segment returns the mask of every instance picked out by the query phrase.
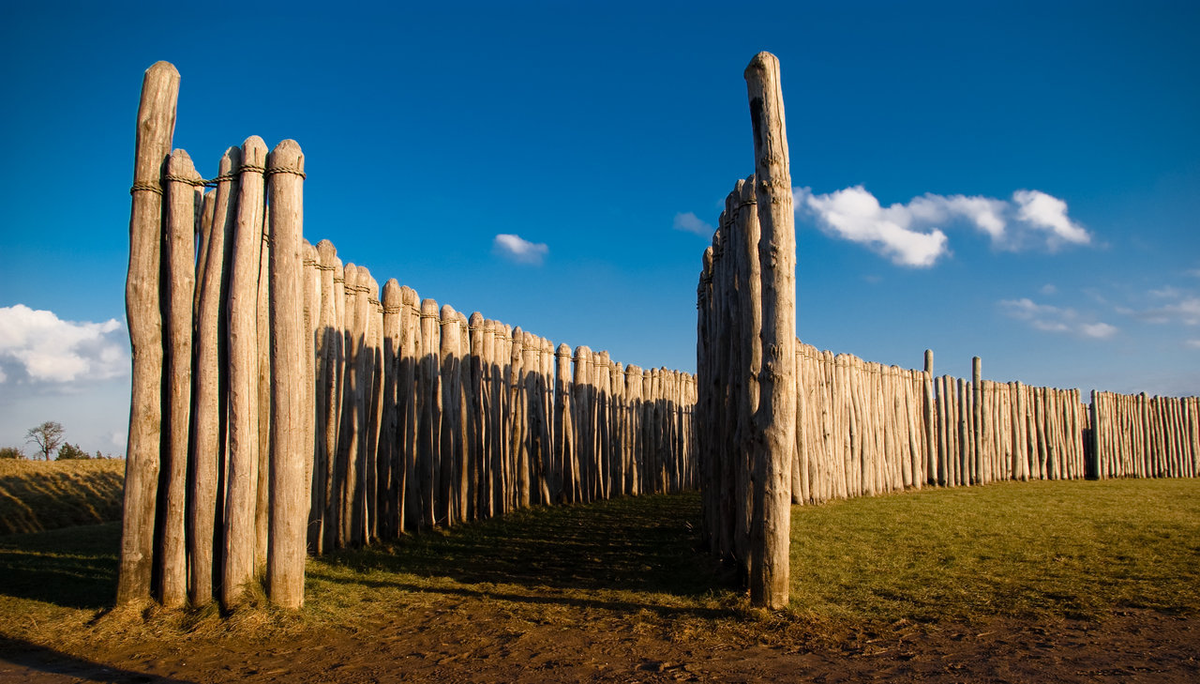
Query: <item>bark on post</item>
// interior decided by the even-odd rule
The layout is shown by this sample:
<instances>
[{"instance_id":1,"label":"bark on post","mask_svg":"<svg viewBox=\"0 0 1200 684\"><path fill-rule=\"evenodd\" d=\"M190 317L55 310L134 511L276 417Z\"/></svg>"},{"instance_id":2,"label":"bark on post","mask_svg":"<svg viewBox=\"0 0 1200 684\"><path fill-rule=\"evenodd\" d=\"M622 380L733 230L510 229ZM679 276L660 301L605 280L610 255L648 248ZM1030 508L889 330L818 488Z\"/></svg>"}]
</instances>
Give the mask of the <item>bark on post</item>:
<instances>
[{"instance_id":1,"label":"bark on post","mask_svg":"<svg viewBox=\"0 0 1200 684\"><path fill-rule=\"evenodd\" d=\"M229 460L224 519L223 567L220 600L222 607L228 610L240 600L246 584L253 578L256 540L255 519L259 460L258 357L257 308L259 271L263 239L263 175L267 150L261 138L252 135L243 144L236 220L231 237L232 247L229 290L229 416Z\"/></svg>"},{"instance_id":2,"label":"bark on post","mask_svg":"<svg viewBox=\"0 0 1200 684\"><path fill-rule=\"evenodd\" d=\"M159 500L162 529L158 567L162 603L168 607L182 606L186 601L185 501L191 401L191 378L194 286L195 282L195 183L200 181L189 156L182 149L171 152L167 167L167 221L164 259L166 287L166 392L167 404L163 422L166 433L164 452L166 470L159 491L165 494L165 500Z\"/></svg>"},{"instance_id":3,"label":"bark on post","mask_svg":"<svg viewBox=\"0 0 1200 684\"><path fill-rule=\"evenodd\" d=\"M130 254L126 287L126 308L132 355L132 383L124 495L124 506L116 604L125 605L150 600L155 518L162 437L163 346L160 289L163 196L160 180L164 163L171 148L180 78L173 64L158 61L145 72L136 124L135 164L130 217Z\"/></svg>"},{"instance_id":4,"label":"bark on post","mask_svg":"<svg viewBox=\"0 0 1200 684\"><path fill-rule=\"evenodd\" d=\"M745 71L754 134L756 191L761 239L759 253L762 275L762 336L763 358L759 384L761 398L755 418L763 437L755 452L756 489L755 506L762 511L757 517L752 545L751 596L755 604L778 609L788 604L790 529L790 469L796 414L795 358L795 241L793 200L778 59L765 51L755 57Z\"/></svg>"},{"instance_id":5,"label":"bark on post","mask_svg":"<svg viewBox=\"0 0 1200 684\"><path fill-rule=\"evenodd\" d=\"M296 141L284 140L268 155L271 253L270 261L272 345L271 445L269 542L267 579L270 601L286 609L298 609L303 604L305 533L308 511L308 489L304 483L305 463L310 455L304 451L305 422L310 422L304 411L306 402L304 343L301 237L303 218L302 187L304 158Z\"/></svg>"}]
</instances>

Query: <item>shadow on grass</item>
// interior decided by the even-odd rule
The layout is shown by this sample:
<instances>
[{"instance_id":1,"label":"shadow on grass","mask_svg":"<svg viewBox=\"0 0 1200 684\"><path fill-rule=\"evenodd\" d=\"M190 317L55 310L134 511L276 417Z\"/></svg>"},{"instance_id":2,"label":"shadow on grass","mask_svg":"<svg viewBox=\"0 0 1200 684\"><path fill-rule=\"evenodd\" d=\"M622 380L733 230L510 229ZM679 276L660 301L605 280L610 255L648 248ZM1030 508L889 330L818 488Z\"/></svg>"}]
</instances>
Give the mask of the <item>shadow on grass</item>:
<instances>
[{"instance_id":1,"label":"shadow on grass","mask_svg":"<svg viewBox=\"0 0 1200 684\"><path fill-rule=\"evenodd\" d=\"M313 577L330 581L352 581L321 570L320 562L364 572L406 573L420 577L446 577L465 584L516 585L531 588L657 592L683 597L699 597L732 585L732 578L699 548L700 538L697 528L701 504L697 493L622 498L590 504L534 508L515 512L505 517L476 522L358 550L338 552L327 556L309 570ZM635 609L655 607L564 597L503 596L495 591L461 590L465 594L473 593L524 601L583 603ZM362 582L429 591L403 582L363 576Z\"/></svg>"},{"instance_id":2,"label":"shadow on grass","mask_svg":"<svg viewBox=\"0 0 1200 684\"><path fill-rule=\"evenodd\" d=\"M147 682L160 682L168 684L189 684L188 680L166 678L108 666L66 654L50 648L7 637L0 636L0 661L4 661L26 668L43 672L71 677L72 681L105 682L128 684Z\"/></svg>"},{"instance_id":3,"label":"shadow on grass","mask_svg":"<svg viewBox=\"0 0 1200 684\"><path fill-rule=\"evenodd\" d=\"M40 601L70 608L99 609L111 606L114 600L117 575L117 559L122 525L118 522L33 533L0 536L0 595Z\"/></svg>"}]
</instances>

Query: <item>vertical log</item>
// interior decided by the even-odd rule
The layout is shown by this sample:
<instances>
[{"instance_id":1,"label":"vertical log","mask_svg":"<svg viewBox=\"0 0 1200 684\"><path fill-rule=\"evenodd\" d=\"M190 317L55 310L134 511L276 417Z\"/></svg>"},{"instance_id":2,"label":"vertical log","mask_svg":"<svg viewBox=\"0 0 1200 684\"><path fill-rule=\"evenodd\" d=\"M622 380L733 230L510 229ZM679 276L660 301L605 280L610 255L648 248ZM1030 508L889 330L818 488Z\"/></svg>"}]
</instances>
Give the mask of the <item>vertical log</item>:
<instances>
[{"instance_id":1,"label":"vertical log","mask_svg":"<svg viewBox=\"0 0 1200 684\"><path fill-rule=\"evenodd\" d=\"M132 355L132 382L117 597L117 605L130 605L151 599L155 517L162 440L163 346L163 327L160 299L163 229L163 197L160 179L166 158L170 152L175 120L180 77L173 64L158 61L145 72L137 118L135 155L130 220L130 252L126 289L126 308Z\"/></svg>"},{"instance_id":2,"label":"vertical log","mask_svg":"<svg viewBox=\"0 0 1200 684\"><path fill-rule=\"evenodd\" d=\"M317 353L319 360L316 402L320 460L314 464L314 492L310 544L317 555L323 553L328 542L331 522L330 508L338 442L338 423L340 400L340 361L343 337L337 318L337 302L344 300L344 276L341 283L336 283L336 249L329 240L321 240L317 246L321 298L318 318Z\"/></svg>"},{"instance_id":3,"label":"vertical log","mask_svg":"<svg viewBox=\"0 0 1200 684\"><path fill-rule=\"evenodd\" d=\"M256 532L254 558L255 573L260 575L265 571L267 564L269 534L271 434L271 398L272 376L271 360L272 334L270 318L270 297L271 285L269 275L270 253L272 249L268 227L272 211L264 203L262 241L258 274L257 303L256 307L258 368L257 397L259 439L255 513L255 526ZM264 177L264 200L266 194Z\"/></svg>"},{"instance_id":4,"label":"vertical log","mask_svg":"<svg viewBox=\"0 0 1200 684\"><path fill-rule=\"evenodd\" d=\"M197 284L194 301L196 334L192 454L191 491L188 501L189 599L194 606L210 603L213 596L213 555L216 530L218 481L223 471L226 423L224 414L227 379L226 358L226 305L228 294L228 274L226 266L230 249L226 236L231 235L236 216L235 195L239 191L233 175L241 160L241 150L235 147L225 151L219 166L220 181L216 190L202 270L197 270Z\"/></svg>"},{"instance_id":5,"label":"vertical log","mask_svg":"<svg viewBox=\"0 0 1200 684\"><path fill-rule=\"evenodd\" d=\"M267 149L261 138L252 136L243 143L235 225L231 237L232 247L227 315L229 319L228 475L224 513L223 564L220 601L223 608L229 610L241 600L247 583L253 580L256 542L255 509L257 497L259 456L258 358L258 330L257 313L259 268L261 261L264 209L264 173Z\"/></svg>"},{"instance_id":6,"label":"vertical log","mask_svg":"<svg viewBox=\"0 0 1200 684\"><path fill-rule=\"evenodd\" d=\"M316 469L324 467L324 439L318 439L318 390L318 329L320 324L321 278L318 268L319 255L316 247L302 238L302 275L304 327L303 331L305 403L303 411L303 448L305 456L303 482L307 499L305 537L306 551L316 551L319 526L314 524L314 510L319 517L322 510L315 495L314 486L319 487L323 481Z\"/></svg>"},{"instance_id":7,"label":"vertical log","mask_svg":"<svg viewBox=\"0 0 1200 684\"><path fill-rule=\"evenodd\" d=\"M398 485L398 493L402 497L397 506L398 514L402 516L398 529L405 531L415 530L420 514L418 476L418 439L419 429L417 372L421 356L420 322L421 318L420 298L416 291L406 286L401 286L403 308L401 314L402 340L400 374L399 380L402 453L401 475L403 479Z\"/></svg>"},{"instance_id":8,"label":"vertical log","mask_svg":"<svg viewBox=\"0 0 1200 684\"><path fill-rule=\"evenodd\" d=\"M575 452L576 442L572 418L571 349L565 343L559 345L555 353L556 369L554 430L556 435L555 456L556 467L560 475L557 482L559 501L573 501L574 490L578 475L575 460Z\"/></svg>"},{"instance_id":9,"label":"vertical log","mask_svg":"<svg viewBox=\"0 0 1200 684\"><path fill-rule=\"evenodd\" d=\"M778 59L764 51L753 59L745 72L754 131L756 191L761 238L759 254L762 273L762 329L763 365L759 383L760 399L756 420L763 437L755 452L756 492L756 522L752 547L751 598L755 604L777 609L787 605L789 592L790 508L790 467L796 412L795 363L795 239L792 191Z\"/></svg>"},{"instance_id":10,"label":"vertical log","mask_svg":"<svg viewBox=\"0 0 1200 684\"><path fill-rule=\"evenodd\" d=\"M399 534L401 517L399 506L402 501L403 461L401 453L400 416L400 372L402 337L401 315L404 308L399 282L393 278L386 281L382 295L383 319L383 394L382 417L377 460L377 509L379 516L377 528L382 539L395 539Z\"/></svg>"},{"instance_id":11,"label":"vertical log","mask_svg":"<svg viewBox=\"0 0 1200 684\"><path fill-rule=\"evenodd\" d=\"M439 469L437 459L441 442L440 425L440 375L438 371L440 363L440 318L436 301L432 299L424 299L421 304L420 322L421 330L421 351L420 372L418 380L420 402L418 442L418 460L420 508L419 529L425 529L437 525L437 490Z\"/></svg>"},{"instance_id":12,"label":"vertical log","mask_svg":"<svg viewBox=\"0 0 1200 684\"><path fill-rule=\"evenodd\" d=\"M304 385L305 374L301 243L303 216L302 187L304 159L298 144L290 139L277 145L268 157L271 252L270 268L272 349L270 508L267 580L270 601L286 609L298 609L303 603L305 531L308 514L308 488L304 481L305 463L309 456L304 447L305 424L311 421L304 413L307 389Z\"/></svg>"},{"instance_id":13,"label":"vertical log","mask_svg":"<svg viewBox=\"0 0 1200 684\"><path fill-rule=\"evenodd\" d=\"M165 494L160 510L162 525L159 562L160 594L164 606L177 607L185 604L187 566L185 542L185 505L191 398L192 333L195 274L195 185L200 179L187 152L176 150L171 153L167 166L167 233L164 245L166 308L166 409L163 422L166 433L164 459L166 470L161 474L160 491Z\"/></svg>"}]
</instances>

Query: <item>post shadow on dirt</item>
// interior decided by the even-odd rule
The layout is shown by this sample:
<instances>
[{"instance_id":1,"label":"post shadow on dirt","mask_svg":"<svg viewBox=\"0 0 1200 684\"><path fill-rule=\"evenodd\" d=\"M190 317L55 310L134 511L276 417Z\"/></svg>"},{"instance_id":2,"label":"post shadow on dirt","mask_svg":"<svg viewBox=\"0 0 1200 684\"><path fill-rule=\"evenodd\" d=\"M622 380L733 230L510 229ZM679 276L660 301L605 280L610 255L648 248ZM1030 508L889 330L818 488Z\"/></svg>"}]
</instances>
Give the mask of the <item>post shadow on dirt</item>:
<instances>
[{"instance_id":1,"label":"post shadow on dirt","mask_svg":"<svg viewBox=\"0 0 1200 684\"><path fill-rule=\"evenodd\" d=\"M169 684L192 684L190 680L168 678L107 666L42 646L0 635L0 660L23 667L51 674L58 674L90 682L109 682L115 684L132 684L154 682Z\"/></svg>"},{"instance_id":2,"label":"post shadow on dirt","mask_svg":"<svg viewBox=\"0 0 1200 684\"><path fill-rule=\"evenodd\" d=\"M0 595L35 600L70 608L85 609L100 609L110 607L114 601L117 576L117 551L121 535L120 522L82 526L36 533L0 536Z\"/></svg>"},{"instance_id":3,"label":"post shadow on dirt","mask_svg":"<svg viewBox=\"0 0 1200 684\"><path fill-rule=\"evenodd\" d=\"M325 561L367 572L376 570L428 577L448 577L465 584L504 584L535 588L598 590L606 589L665 593L683 597L702 596L717 588L734 588L734 577L703 552L697 527L700 503L697 494L659 495L620 498L588 504L539 507L517 511L505 517L465 524L363 549L332 554ZM319 569L310 569L310 576L327 581L344 581L322 574ZM378 579L362 579L365 584L379 584ZM655 607L629 605L630 610ZM488 595L499 595L489 588Z\"/></svg>"}]
</instances>

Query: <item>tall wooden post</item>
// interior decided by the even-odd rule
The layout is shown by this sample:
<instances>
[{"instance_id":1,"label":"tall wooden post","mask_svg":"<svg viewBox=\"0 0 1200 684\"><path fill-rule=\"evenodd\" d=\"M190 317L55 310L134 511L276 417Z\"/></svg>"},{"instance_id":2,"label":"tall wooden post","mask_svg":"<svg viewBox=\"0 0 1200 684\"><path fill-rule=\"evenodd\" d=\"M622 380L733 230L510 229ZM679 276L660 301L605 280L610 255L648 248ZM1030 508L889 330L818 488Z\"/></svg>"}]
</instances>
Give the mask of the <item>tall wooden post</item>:
<instances>
[{"instance_id":1,"label":"tall wooden post","mask_svg":"<svg viewBox=\"0 0 1200 684\"><path fill-rule=\"evenodd\" d=\"M134 178L130 222L130 254L126 287L126 308L132 355L132 384L117 595L119 606L150 600L155 517L162 436L163 347L160 290L163 194L160 180L164 163L171 149L180 79L174 65L158 61L145 72L137 118Z\"/></svg>"},{"instance_id":2,"label":"tall wooden post","mask_svg":"<svg viewBox=\"0 0 1200 684\"><path fill-rule=\"evenodd\" d=\"M760 400L755 419L763 437L755 452L755 508L760 508L752 538L751 593L753 603L772 608L787 606L789 594L790 505L790 473L796 414L795 357L795 228L785 120L778 59L765 51L755 57L745 71L754 134L756 191L761 238L759 254L762 277L762 368L759 378Z\"/></svg>"},{"instance_id":3,"label":"tall wooden post","mask_svg":"<svg viewBox=\"0 0 1200 684\"><path fill-rule=\"evenodd\" d=\"M217 484L222 471L227 421L224 414L227 379L226 358L226 310L228 279L226 265L236 212L236 194L239 189L232 176L241 159L241 149L234 147L227 150L219 165L219 177L223 179L215 191L214 212L202 264L205 268L198 270L195 304L196 347L195 352L195 402L193 416L190 496L188 501L189 595L192 604L198 606L210 603L213 593L213 547L217 508Z\"/></svg>"},{"instance_id":4,"label":"tall wooden post","mask_svg":"<svg viewBox=\"0 0 1200 684\"><path fill-rule=\"evenodd\" d=\"M229 435L228 474L224 506L223 567L220 600L223 608L230 609L241 598L246 583L253 578L256 540L255 511L258 484L259 446L257 299L263 228L263 178L267 149L261 138L253 135L243 143L241 175L236 220L231 237L232 247L229 290L229 388L228 411Z\"/></svg>"},{"instance_id":5,"label":"tall wooden post","mask_svg":"<svg viewBox=\"0 0 1200 684\"><path fill-rule=\"evenodd\" d=\"M312 454L305 451L305 426L313 417L306 415L305 358L301 249L303 217L302 188L305 161L296 141L286 140L278 144L268 157L271 253L270 265L272 349L271 438L269 543L267 577L270 601L284 608L297 610L303 603L304 568L309 494L304 478L306 462Z\"/></svg>"},{"instance_id":6,"label":"tall wooden post","mask_svg":"<svg viewBox=\"0 0 1200 684\"><path fill-rule=\"evenodd\" d=\"M190 422L193 309L195 274L195 185L200 179L189 156L182 149L171 152L167 168L167 221L164 259L167 327L166 332L166 410L163 423L166 433L163 456L166 469L159 491L166 496L159 500L162 529L158 567L161 585L161 600L166 607L181 607L186 601L186 577L185 520L186 480Z\"/></svg>"}]
</instances>

